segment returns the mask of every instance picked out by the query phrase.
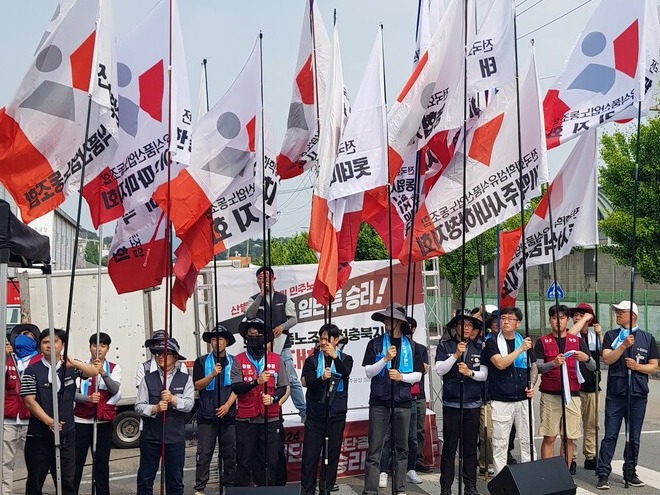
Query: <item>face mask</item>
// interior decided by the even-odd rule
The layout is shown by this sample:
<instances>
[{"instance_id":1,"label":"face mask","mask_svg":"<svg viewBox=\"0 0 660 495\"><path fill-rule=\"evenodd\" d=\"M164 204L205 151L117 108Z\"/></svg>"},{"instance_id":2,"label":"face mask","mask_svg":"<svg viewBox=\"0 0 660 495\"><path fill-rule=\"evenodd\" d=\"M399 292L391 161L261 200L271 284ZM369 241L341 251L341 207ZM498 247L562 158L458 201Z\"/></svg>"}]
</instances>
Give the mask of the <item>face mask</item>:
<instances>
[{"instance_id":1,"label":"face mask","mask_svg":"<svg viewBox=\"0 0 660 495\"><path fill-rule=\"evenodd\" d=\"M264 335L259 335L257 336L248 336L246 339L246 346L249 351L254 357L261 358L264 354Z\"/></svg>"},{"instance_id":2,"label":"face mask","mask_svg":"<svg viewBox=\"0 0 660 495\"><path fill-rule=\"evenodd\" d=\"M15 340L15 352L18 357L22 359L22 358L36 354L37 342L29 336L25 335L18 335Z\"/></svg>"}]
</instances>

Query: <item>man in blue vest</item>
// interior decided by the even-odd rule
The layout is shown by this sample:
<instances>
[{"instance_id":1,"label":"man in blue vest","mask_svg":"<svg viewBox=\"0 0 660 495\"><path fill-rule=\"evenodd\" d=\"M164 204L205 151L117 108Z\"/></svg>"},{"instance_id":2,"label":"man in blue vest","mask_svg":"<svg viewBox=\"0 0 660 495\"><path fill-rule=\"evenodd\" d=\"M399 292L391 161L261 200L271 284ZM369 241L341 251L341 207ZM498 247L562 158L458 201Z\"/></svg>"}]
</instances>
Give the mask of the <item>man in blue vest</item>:
<instances>
[{"instance_id":1,"label":"man in blue vest","mask_svg":"<svg viewBox=\"0 0 660 495\"><path fill-rule=\"evenodd\" d=\"M629 437L630 452L624 452L623 476L630 486L641 487L645 484L639 479L636 473L642 426L644 419L649 390L647 377L657 371L660 356L654 335L640 329L637 325L638 311L637 305L626 300L620 303L612 306L619 328L606 332L603 344L603 361L609 366L605 410L605 433L601 444L596 471L598 478L597 489L609 489L609 476L611 472L611 461L613 457L622 421L626 419L629 429ZM626 417L629 406L630 417Z\"/></svg>"},{"instance_id":2,"label":"man in blue vest","mask_svg":"<svg viewBox=\"0 0 660 495\"><path fill-rule=\"evenodd\" d=\"M302 454L301 483L304 495L314 495L316 486L319 457L324 444L324 439L328 438L326 455L328 463L321 466L321 477L318 484L320 495L328 495L335 483L346 417L349 379L353 365L353 358L337 348L341 335L340 329L335 324L324 324L319 331L319 345L314 353L306 359L303 367L302 376L307 392L307 416Z\"/></svg>"},{"instance_id":3,"label":"man in blue vest","mask_svg":"<svg viewBox=\"0 0 660 495\"><path fill-rule=\"evenodd\" d=\"M455 473L455 457L458 447L459 431L462 431L463 447L463 472L459 474L465 484L464 495L479 495L476 485L477 465L477 446L482 398L482 383L487 377L487 370L480 367L481 343L479 339L481 331L481 321L473 316L469 310L459 310L447 325L448 339L442 341L438 344L435 361L437 373L443 377L443 446L441 456L441 495L450 495ZM461 382L463 391L463 422L461 425Z\"/></svg>"},{"instance_id":4,"label":"man in blue vest","mask_svg":"<svg viewBox=\"0 0 660 495\"><path fill-rule=\"evenodd\" d=\"M233 486L236 468L236 436L235 423L236 409L235 404L237 397L231 388L231 370L234 359L225 349L235 343L234 334L218 323L212 330L203 333L202 340L211 345L212 352L199 357L194 363L193 372L194 388L199 392L199 406L197 414L198 424L197 435L198 441L195 480L195 495L203 495L209 479L209 469L217 439L221 439L220 453L223 463L223 486Z\"/></svg>"},{"instance_id":5,"label":"man in blue vest","mask_svg":"<svg viewBox=\"0 0 660 495\"><path fill-rule=\"evenodd\" d=\"M408 460L408 435L413 399L411 391L412 385L420 381L424 369L421 355L416 353L404 307L396 304L373 314L371 319L384 323L385 333L377 336L368 343L363 360L366 376L371 379L369 406L369 446L365 466L365 482L362 495L377 495L379 491L379 476L382 451L389 425L393 422L394 431L392 435L394 440L393 483L398 493L406 493L406 472Z\"/></svg>"},{"instance_id":6,"label":"man in blue vest","mask_svg":"<svg viewBox=\"0 0 660 495\"><path fill-rule=\"evenodd\" d=\"M185 457L185 431L186 417L194 405L194 389L191 377L177 369L176 361L185 359L174 339L167 339L167 349L164 342L151 349L158 362L158 370L146 374L138 389L135 410L143 418L143 427L140 439L140 463L137 475L137 495L152 495L154 481L160 464L162 444L165 443L165 478L167 495L184 495L183 472ZM165 426L162 425L165 413Z\"/></svg>"},{"instance_id":7,"label":"man in blue vest","mask_svg":"<svg viewBox=\"0 0 660 495\"><path fill-rule=\"evenodd\" d=\"M60 452L62 491L64 495L72 495L76 493L74 485L75 467L75 439L74 402L76 390L76 379L82 377L94 377L99 372L95 366L74 359L68 354L64 374L61 370L62 362L60 358L66 342L66 333L60 329L54 329L54 345L50 340L50 329L44 329L39 336L42 357L38 360L34 361L25 369L22 377L20 394L31 414L28 426L25 448L25 461L27 469L26 494L35 495L41 494L43 485L48 472L55 473L56 467L54 437L54 429L58 426L60 433ZM53 416L54 412L52 391L53 383L51 375L51 345L55 346L57 378L57 388L60 392L59 409L59 425L55 425Z\"/></svg>"},{"instance_id":8,"label":"man in blue vest","mask_svg":"<svg viewBox=\"0 0 660 495\"><path fill-rule=\"evenodd\" d=\"M276 468L279 444L277 431L280 415L280 402L286 394L289 383L289 378L280 356L272 352L265 353L265 345L273 341L273 332L269 330L261 319L241 321L238 331L245 340L247 350L235 357L231 370L232 391L237 395L236 434L236 459L237 463L235 486L248 486L251 478L257 486L268 486L270 473ZM266 455L268 466L265 466ZM265 450L266 442L269 447Z\"/></svg>"}]
</instances>

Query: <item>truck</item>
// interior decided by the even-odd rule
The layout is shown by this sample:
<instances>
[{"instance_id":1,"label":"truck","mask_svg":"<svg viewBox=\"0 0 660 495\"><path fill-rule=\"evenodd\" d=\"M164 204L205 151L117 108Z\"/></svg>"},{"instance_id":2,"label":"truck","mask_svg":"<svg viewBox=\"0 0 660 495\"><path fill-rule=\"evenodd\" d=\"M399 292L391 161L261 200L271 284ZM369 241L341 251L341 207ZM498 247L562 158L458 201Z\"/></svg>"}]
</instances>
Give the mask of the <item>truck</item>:
<instances>
[{"instance_id":1,"label":"truck","mask_svg":"<svg viewBox=\"0 0 660 495\"><path fill-rule=\"evenodd\" d=\"M89 339L97 330L97 314L100 314L100 330L110 335L113 342L106 358L120 365L122 370L121 391L122 397L118 404L118 415L114 422L113 440L116 447L131 448L138 446L140 433L140 420L134 409L137 390L135 383L135 371L140 364L151 357L143 342L156 330L164 328L166 307L165 296L166 290L165 281L161 286L125 294L117 294L106 268L102 268L100 278L98 269L77 269L75 275L68 353L81 361L90 359ZM212 324L213 308L213 269L211 265L202 270L198 278L197 291L189 301L187 311L182 312L173 306L170 330L171 336L178 340L182 353L189 359L186 363L191 374L195 358L207 352L207 344L201 340L202 333ZM40 273L26 271L17 273L20 286L20 307L24 322L36 324L40 329L48 328L48 306L46 276ZM65 329L71 277L71 270L52 272L54 319L55 328ZM241 267L238 260L222 260L217 262L223 276L227 276L226 271ZM101 289L99 313L97 301L99 284Z\"/></svg>"}]
</instances>

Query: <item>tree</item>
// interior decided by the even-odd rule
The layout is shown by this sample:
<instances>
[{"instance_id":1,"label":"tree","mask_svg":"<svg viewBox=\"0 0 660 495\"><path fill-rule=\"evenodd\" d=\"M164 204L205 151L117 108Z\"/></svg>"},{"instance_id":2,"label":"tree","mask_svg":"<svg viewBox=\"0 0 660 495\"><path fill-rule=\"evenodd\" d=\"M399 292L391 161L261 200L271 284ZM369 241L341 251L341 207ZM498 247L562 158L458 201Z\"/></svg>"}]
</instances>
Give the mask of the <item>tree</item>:
<instances>
[{"instance_id":1,"label":"tree","mask_svg":"<svg viewBox=\"0 0 660 495\"><path fill-rule=\"evenodd\" d=\"M85 246L84 255L84 259L89 263L94 265L98 265L99 255L99 250L97 242L91 242L88 240ZM107 266L107 256L102 257L102 266Z\"/></svg>"},{"instance_id":2,"label":"tree","mask_svg":"<svg viewBox=\"0 0 660 495\"><path fill-rule=\"evenodd\" d=\"M271 249L270 253L272 265L291 265L300 264L317 263L318 259L312 249L308 245L308 232L300 232L288 239L271 239Z\"/></svg>"},{"instance_id":3,"label":"tree","mask_svg":"<svg viewBox=\"0 0 660 495\"><path fill-rule=\"evenodd\" d=\"M629 135L617 131L612 135L603 135L601 142L601 155L606 164L600 171L600 184L601 190L614 206L612 214L599 222L600 228L616 244L604 247L604 251L609 252L619 264L631 266L632 257L632 234L635 167L637 154L637 137L636 132ZM639 164L639 187L636 232L636 246L635 253L637 269L648 283L660 283L660 245L657 240L660 236L660 119L649 119L648 125L642 125L640 131Z\"/></svg>"},{"instance_id":4,"label":"tree","mask_svg":"<svg viewBox=\"0 0 660 495\"><path fill-rule=\"evenodd\" d=\"M388 259L389 257L387 249L382 239L373 228L367 223L363 222L360 229L356 251L355 259L356 261Z\"/></svg>"}]
</instances>

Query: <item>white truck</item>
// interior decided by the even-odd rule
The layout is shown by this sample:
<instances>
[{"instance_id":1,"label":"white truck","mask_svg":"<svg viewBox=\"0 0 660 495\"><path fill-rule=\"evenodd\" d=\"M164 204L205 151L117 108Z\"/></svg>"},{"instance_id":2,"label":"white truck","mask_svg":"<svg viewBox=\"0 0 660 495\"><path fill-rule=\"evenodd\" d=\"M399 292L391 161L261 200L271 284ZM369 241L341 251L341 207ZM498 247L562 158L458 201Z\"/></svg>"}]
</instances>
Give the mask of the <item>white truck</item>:
<instances>
[{"instance_id":1,"label":"white truck","mask_svg":"<svg viewBox=\"0 0 660 495\"><path fill-rule=\"evenodd\" d=\"M135 372L139 364L148 359L148 352L144 347L144 341L156 330L164 328L166 306L165 301L165 285L153 289L118 295L104 267L101 274L100 330L110 335L112 342L108 358L122 367L121 399L118 405L119 413L114 423L114 443L119 447L128 448L137 446L140 434L138 417L133 410L136 396ZM195 358L207 352L206 344L200 339L212 318L212 291L213 271L210 265L202 271L198 280L197 293L190 299L185 313L173 307L172 315L171 334L180 344L182 353L188 359L187 364L191 373ZM89 339L97 330L97 298L99 282L97 269L81 269L76 271L68 354L83 361L90 358ZM35 324L41 329L48 328L48 312L46 276L39 273L26 272L19 273L23 321ZM54 271L52 277L55 328L65 329L71 271ZM227 276L227 271L240 267L240 261L218 261L221 276Z\"/></svg>"}]
</instances>

